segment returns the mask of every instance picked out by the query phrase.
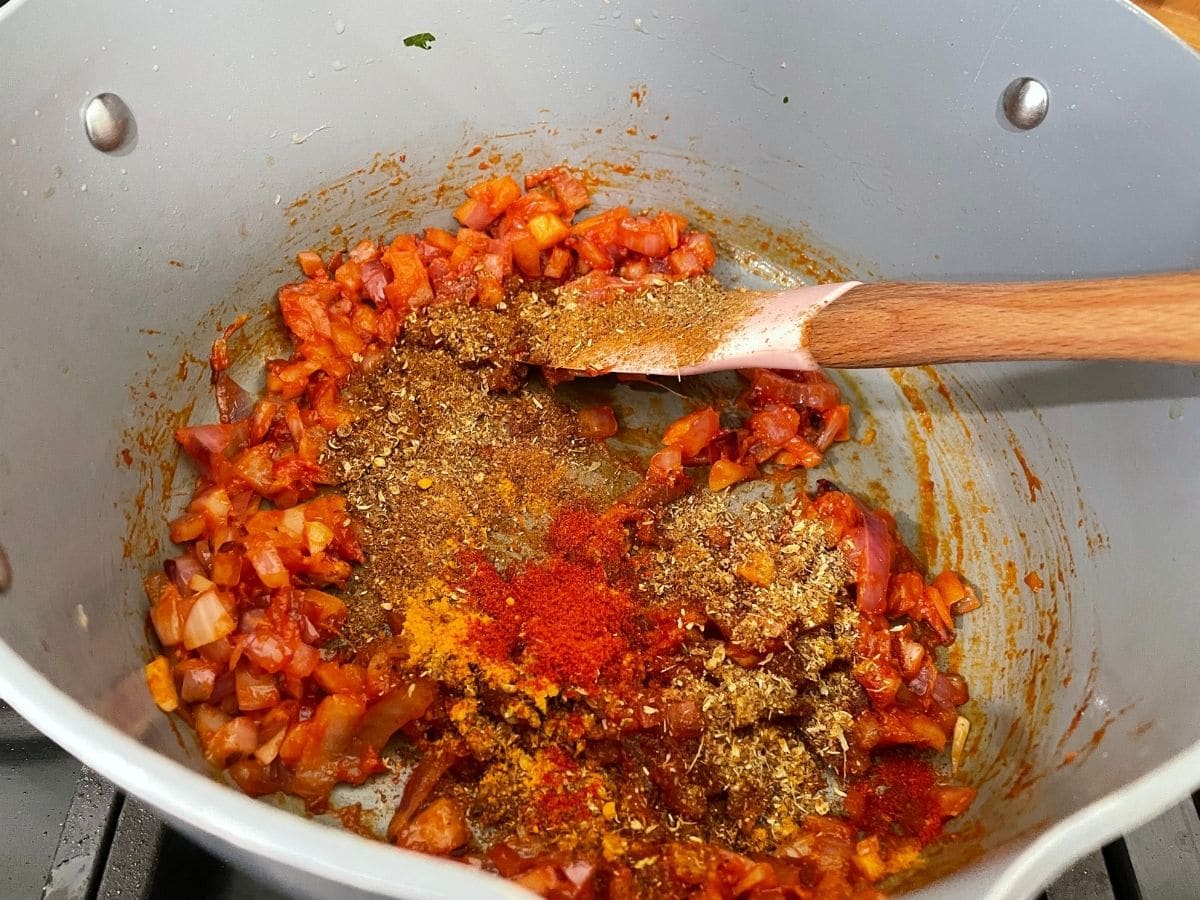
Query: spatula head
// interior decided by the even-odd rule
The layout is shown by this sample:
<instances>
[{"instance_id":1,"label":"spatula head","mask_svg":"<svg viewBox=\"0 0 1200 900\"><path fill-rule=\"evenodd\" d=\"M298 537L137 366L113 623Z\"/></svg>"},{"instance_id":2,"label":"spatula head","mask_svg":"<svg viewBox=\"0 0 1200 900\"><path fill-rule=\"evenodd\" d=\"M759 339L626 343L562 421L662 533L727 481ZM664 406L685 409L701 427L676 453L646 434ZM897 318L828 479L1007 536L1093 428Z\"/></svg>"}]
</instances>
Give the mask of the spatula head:
<instances>
[{"instance_id":1,"label":"spatula head","mask_svg":"<svg viewBox=\"0 0 1200 900\"><path fill-rule=\"evenodd\" d=\"M573 306L565 305L549 321L554 332L547 332L529 355L529 361L558 368L595 373L609 372L683 376L741 368L816 369L819 364L802 345L804 323L812 314L858 282L800 287L776 293L725 289L711 279L692 279L665 284L649 292L616 298L601 311L578 306L596 301L579 300Z\"/></svg>"}]
</instances>

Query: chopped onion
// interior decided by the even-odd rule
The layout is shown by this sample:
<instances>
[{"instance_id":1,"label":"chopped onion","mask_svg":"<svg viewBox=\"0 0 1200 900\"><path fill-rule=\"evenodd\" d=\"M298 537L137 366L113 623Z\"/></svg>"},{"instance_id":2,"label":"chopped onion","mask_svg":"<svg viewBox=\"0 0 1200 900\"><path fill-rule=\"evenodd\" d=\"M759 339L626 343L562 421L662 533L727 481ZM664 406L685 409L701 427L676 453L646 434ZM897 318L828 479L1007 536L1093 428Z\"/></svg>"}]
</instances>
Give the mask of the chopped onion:
<instances>
[{"instance_id":1,"label":"chopped onion","mask_svg":"<svg viewBox=\"0 0 1200 900\"><path fill-rule=\"evenodd\" d=\"M437 784L460 757L443 744L439 744L430 752L421 757L406 780L400 803L387 828L387 839L394 842L416 813L424 804Z\"/></svg>"},{"instance_id":2,"label":"chopped onion","mask_svg":"<svg viewBox=\"0 0 1200 900\"><path fill-rule=\"evenodd\" d=\"M188 660L178 666L177 670L181 676L180 695L183 700L190 703L205 702L212 698L216 677L216 671L214 667L199 660Z\"/></svg>"},{"instance_id":3,"label":"chopped onion","mask_svg":"<svg viewBox=\"0 0 1200 900\"><path fill-rule=\"evenodd\" d=\"M201 593L215 587L213 582L202 574L198 573L190 578L187 585L189 590L196 593Z\"/></svg>"},{"instance_id":4,"label":"chopped onion","mask_svg":"<svg viewBox=\"0 0 1200 900\"><path fill-rule=\"evenodd\" d=\"M970 731L970 723L967 718L960 715L956 720L953 733L951 752L951 774L957 774L961 763L966 741Z\"/></svg>"},{"instance_id":5,"label":"chopped onion","mask_svg":"<svg viewBox=\"0 0 1200 900\"><path fill-rule=\"evenodd\" d=\"M346 694L335 694L323 697L310 721L312 732L317 738L308 743L304 750L298 768L314 772L328 770L328 762L336 760L345 752L355 735L366 708L366 703L358 697Z\"/></svg>"},{"instance_id":6,"label":"chopped onion","mask_svg":"<svg viewBox=\"0 0 1200 900\"><path fill-rule=\"evenodd\" d=\"M395 733L402 727L425 713L436 698L437 690L432 681L419 680L394 689L368 708L358 729L358 737L378 753Z\"/></svg>"},{"instance_id":7,"label":"chopped onion","mask_svg":"<svg viewBox=\"0 0 1200 900\"><path fill-rule=\"evenodd\" d=\"M169 523L171 542L178 544L183 544L197 539L203 534L207 523L204 516L196 513L186 512Z\"/></svg>"},{"instance_id":8,"label":"chopped onion","mask_svg":"<svg viewBox=\"0 0 1200 900\"><path fill-rule=\"evenodd\" d=\"M291 580L276 547L267 541L256 541L247 546L246 555L264 585L270 588L281 588L287 586Z\"/></svg>"},{"instance_id":9,"label":"chopped onion","mask_svg":"<svg viewBox=\"0 0 1200 900\"><path fill-rule=\"evenodd\" d=\"M162 592L150 610L151 622L160 641L164 647L173 647L183 640L183 622L180 610L180 593L174 585L168 585Z\"/></svg>"},{"instance_id":10,"label":"chopped onion","mask_svg":"<svg viewBox=\"0 0 1200 900\"><path fill-rule=\"evenodd\" d=\"M311 675L320 659L320 653L310 644L301 642L295 648L290 659L285 667L286 674L302 678Z\"/></svg>"},{"instance_id":11,"label":"chopped onion","mask_svg":"<svg viewBox=\"0 0 1200 900\"><path fill-rule=\"evenodd\" d=\"M214 703L220 703L234 694L236 682L235 673L227 670L220 673L214 681L213 690L210 701ZM206 646L229 645L226 641L222 640Z\"/></svg>"},{"instance_id":12,"label":"chopped onion","mask_svg":"<svg viewBox=\"0 0 1200 900\"><path fill-rule=\"evenodd\" d=\"M969 699L969 692L964 678L960 674L947 672L937 674L933 688L933 699L948 706L956 707L965 704Z\"/></svg>"},{"instance_id":13,"label":"chopped onion","mask_svg":"<svg viewBox=\"0 0 1200 900\"><path fill-rule=\"evenodd\" d=\"M248 717L240 716L232 719L218 729L204 748L206 757L214 766L225 768L231 761L254 753L258 746L258 731L256 723Z\"/></svg>"},{"instance_id":14,"label":"chopped onion","mask_svg":"<svg viewBox=\"0 0 1200 900\"><path fill-rule=\"evenodd\" d=\"M250 417L253 410L255 401L252 396L223 370L216 374L214 388L216 402L221 423L235 423Z\"/></svg>"},{"instance_id":15,"label":"chopped onion","mask_svg":"<svg viewBox=\"0 0 1200 900\"><path fill-rule=\"evenodd\" d=\"M840 392L836 385L821 373L785 373L767 369L748 369L739 372L751 382L752 393L761 397L794 406L804 406L822 411L836 407L840 400Z\"/></svg>"},{"instance_id":16,"label":"chopped onion","mask_svg":"<svg viewBox=\"0 0 1200 900\"><path fill-rule=\"evenodd\" d=\"M383 264L377 261L363 262L361 269L362 284L364 292L377 306L381 306L386 300L384 289L387 284L387 276Z\"/></svg>"},{"instance_id":17,"label":"chopped onion","mask_svg":"<svg viewBox=\"0 0 1200 900\"><path fill-rule=\"evenodd\" d=\"M238 627L238 631L244 634L252 634L257 626L266 619L267 613L265 609L254 608L245 611L241 614Z\"/></svg>"},{"instance_id":18,"label":"chopped onion","mask_svg":"<svg viewBox=\"0 0 1200 900\"><path fill-rule=\"evenodd\" d=\"M595 871L596 867L593 863L577 860L565 866L563 871L567 878L577 887L581 888L591 879Z\"/></svg>"},{"instance_id":19,"label":"chopped onion","mask_svg":"<svg viewBox=\"0 0 1200 900\"><path fill-rule=\"evenodd\" d=\"M194 722L198 737L202 745L207 745L221 728L230 721L231 717L216 707L208 704L200 704L194 711Z\"/></svg>"},{"instance_id":20,"label":"chopped onion","mask_svg":"<svg viewBox=\"0 0 1200 900\"><path fill-rule=\"evenodd\" d=\"M335 630L345 619L348 613L345 603L338 597L316 589L305 589L301 596L301 608L308 622L316 629L330 631ZM319 632L311 635L305 634L305 640L314 644L319 638Z\"/></svg>"},{"instance_id":21,"label":"chopped onion","mask_svg":"<svg viewBox=\"0 0 1200 900\"><path fill-rule=\"evenodd\" d=\"M208 590L197 596L187 617L183 632L183 642L186 649L191 650L205 645L224 637L234 631L236 624L228 612L215 590Z\"/></svg>"},{"instance_id":22,"label":"chopped onion","mask_svg":"<svg viewBox=\"0 0 1200 900\"><path fill-rule=\"evenodd\" d=\"M290 537L295 538L300 538L305 528L305 510L301 507L291 507L283 512L280 522L279 530Z\"/></svg>"},{"instance_id":23,"label":"chopped onion","mask_svg":"<svg viewBox=\"0 0 1200 900\"><path fill-rule=\"evenodd\" d=\"M938 674L936 668L931 660L926 659L918 672L907 683L908 688L915 694L921 697L925 697L936 682Z\"/></svg>"},{"instance_id":24,"label":"chopped onion","mask_svg":"<svg viewBox=\"0 0 1200 900\"><path fill-rule=\"evenodd\" d=\"M213 582L219 585L230 587L237 585L241 578L241 557L238 552L232 550L215 553L211 563L211 578ZM218 545L225 543L227 541L222 541L218 544L215 536L214 543Z\"/></svg>"},{"instance_id":25,"label":"chopped onion","mask_svg":"<svg viewBox=\"0 0 1200 900\"><path fill-rule=\"evenodd\" d=\"M898 639L901 660L901 669L906 678L912 678L916 675L925 659L926 651L922 644L901 634Z\"/></svg>"},{"instance_id":26,"label":"chopped onion","mask_svg":"<svg viewBox=\"0 0 1200 900\"><path fill-rule=\"evenodd\" d=\"M286 735L287 731L286 727L280 727L274 735L259 745L254 754L255 758L264 765L269 765L278 755L279 749Z\"/></svg>"},{"instance_id":27,"label":"chopped onion","mask_svg":"<svg viewBox=\"0 0 1200 900\"><path fill-rule=\"evenodd\" d=\"M222 638L199 647L199 654L206 660L220 666L226 666L232 655L233 648L228 639Z\"/></svg>"},{"instance_id":28,"label":"chopped onion","mask_svg":"<svg viewBox=\"0 0 1200 900\"><path fill-rule=\"evenodd\" d=\"M279 703L280 695L274 677L269 675L256 675L244 668L239 668L235 674L236 692L239 709L244 712L251 712L270 708Z\"/></svg>"},{"instance_id":29,"label":"chopped onion","mask_svg":"<svg viewBox=\"0 0 1200 900\"><path fill-rule=\"evenodd\" d=\"M178 557L167 560L164 564L164 569L166 573L174 582L179 591L190 593L188 585L192 577L197 574L204 575L205 571L199 560L191 553L186 553Z\"/></svg>"},{"instance_id":30,"label":"chopped onion","mask_svg":"<svg viewBox=\"0 0 1200 900\"><path fill-rule=\"evenodd\" d=\"M290 653L282 640L277 636L268 632L250 635L244 646L244 652L247 657L266 673L274 674L282 670L290 657Z\"/></svg>"},{"instance_id":31,"label":"chopped onion","mask_svg":"<svg viewBox=\"0 0 1200 900\"><path fill-rule=\"evenodd\" d=\"M194 512L202 512L214 522L222 522L226 520L232 510L232 503L226 490L222 487L214 487L203 492L189 503L188 509Z\"/></svg>"},{"instance_id":32,"label":"chopped onion","mask_svg":"<svg viewBox=\"0 0 1200 900\"><path fill-rule=\"evenodd\" d=\"M679 449L675 447L667 447L655 453L649 462L647 475L663 477L682 470L682 455Z\"/></svg>"},{"instance_id":33,"label":"chopped onion","mask_svg":"<svg viewBox=\"0 0 1200 900\"><path fill-rule=\"evenodd\" d=\"M854 540L859 552L859 559L857 579L857 605L862 612L872 615L881 615L886 611L887 589L892 561L891 539L883 519L864 509L862 526L855 533Z\"/></svg>"},{"instance_id":34,"label":"chopped onion","mask_svg":"<svg viewBox=\"0 0 1200 900\"><path fill-rule=\"evenodd\" d=\"M314 521L305 523L304 530L305 538L310 553L314 555L323 552L333 540L335 536L333 530L323 523Z\"/></svg>"},{"instance_id":35,"label":"chopped onion","mask_svg":"<svg viewBox=\"0 0 1200 900\"><path fill-rule=\"evenodd\" d=\"M222 453L231 441L232 430L222 424L207 424L179 429L176 433L176 439L186 447L196 446L212 453Z\"/></svg>"}]
</instances>

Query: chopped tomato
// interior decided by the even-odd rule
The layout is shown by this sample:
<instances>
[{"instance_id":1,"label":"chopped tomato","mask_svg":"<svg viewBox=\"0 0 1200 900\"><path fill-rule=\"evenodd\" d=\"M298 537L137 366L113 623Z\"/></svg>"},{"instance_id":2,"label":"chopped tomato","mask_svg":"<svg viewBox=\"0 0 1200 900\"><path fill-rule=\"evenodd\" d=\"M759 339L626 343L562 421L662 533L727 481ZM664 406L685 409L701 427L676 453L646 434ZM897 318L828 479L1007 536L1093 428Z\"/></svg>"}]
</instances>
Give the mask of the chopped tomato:
<instances>
[{"instance_id":1,"label":"chopped tomato","mask_svg":"<svg viewBox=\"0 0 1200 900\"><path fill-rule=\"evenodd\" d=\"M454 214L459 223L466 228L479 229L487 227L496 217L486 202L480 199L470 198L458 207Z\"/></svg>"},{"instance_id":2,"label":"chopped tomato","mask_svg":"<svg viewBox=\"0 0 1200 900\"><path fill-rule=\"evenodd\" d=\"M330 332L328 305L337 297L338 287L333 282L309 281L283 286L279 292L278 301L285 324L294 336L301 341L310 340L317 336L329 338Z\"/></svg>"},{"instance_id":3,"label":"chopped tomato","mask_svg":"<svg viewBox=\"0 0 1200 900\"><path fill-rule=\"evenodd\" d=\"M598 406L584 409L580 411L579 416L580 430L583 436L598 440L603 440L615 435L618 430L618 423L611 407L605 406Z\"/></svg>"},{"instance_id":4,"label":"chopped tomato","mask_svg":"<svg viewBox=\"0 0 1200 900\"><path fill-rule=\"evenodd\" d=\"M570 233L570 228L561 218L553 213L543 213L530 219L528 223L528 229L539 249L546 249L553 246L566 238Z\"/></svg>"},{"instance_id":5,"label":"chopped tomato","mask_svg":"<svg viewBox=\"0 0 1200 900\"><path fill-rule=\"evenodd\" d=\"M179 699L171 672L170 663L164 656L159 655L145 666L145 677L152 696L159 708L168 713L173 711L179 706Z\"/></svg>"},{"instance_id":6,"label":"chopped tomato","mask_svg":"<svg viewBox=\"0 0 1200 900\"><path fill-rule=\"evenodd\" d=\"M400 314L406 314L411 309L426 305L434 298L426 269L416 251L390 250L383 255L383 263L392 270L393 280L383 289L389 305Z\"/></svg>"},{"instance_id":7,"label":"chopped tomato","mask_svg":"<svg viewBox=\"0 0 1200 900\"><path fill-rule=\"evenodd\" d=\"M711 465L708 481L708 488L713 491L719 491L734 484L754 476L756 470L753 466L740 464L726 459L719 459Z\"/></svg>"},{"instance_id":8,"label":"chopped tomato","mask_svg":"<svg viewBox=\"0 0 1200 900\"><path fill-rule=\"evenodd\" d=\"M710 406L681 417L670 425L664 434L662 442L665 446L677 448L685 462L697 458L721 429L717 411Z\"/></svg>"},{"instance_id":9,"label":"chopped tomato","mask_svg":"<svg viewBox=\"0 0 1200 900\"><path fill-rule=\"evenodd\" d=\"M297 256L297 262L302 271L307 277L315 279L322 280L327 277L327 275L320 255L312 251L301 251Z\"/></svg>"},{"instance_id":10,"label":"chopped tomato","mask_svg":"<svg viewBox=\"0 0 1200 900\"><path fill-rule=\"evenodd\" d=\"M668 237L663 228L658 222L647 218L631 217L624 220L619 224L617 235L619 243L628 250L652 258L658 258L666 256L670 249Z\"/></svg>"}]
</instances>

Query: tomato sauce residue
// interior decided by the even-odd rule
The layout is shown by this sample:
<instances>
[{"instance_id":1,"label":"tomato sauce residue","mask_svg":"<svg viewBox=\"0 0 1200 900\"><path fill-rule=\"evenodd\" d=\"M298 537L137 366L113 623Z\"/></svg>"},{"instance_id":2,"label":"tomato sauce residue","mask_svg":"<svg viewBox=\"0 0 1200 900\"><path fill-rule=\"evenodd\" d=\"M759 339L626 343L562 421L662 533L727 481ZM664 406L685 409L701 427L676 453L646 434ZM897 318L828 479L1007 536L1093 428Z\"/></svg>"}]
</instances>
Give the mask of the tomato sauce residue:
<instances>
[{"instance_id":1,"label":"tomato sauce residue","mask_svg":"<svg viewBox=\"0 0 1200 900\"><path fill-rule=\"evenodd\" d=\"M1030 497L1030 502L1037 502L1039 492L1043 487L1041 480L1033 472L1020 449L1014 444L1012 448L1014 454L1021 468L1025 478Z\"/></svg>"}]
</instances>

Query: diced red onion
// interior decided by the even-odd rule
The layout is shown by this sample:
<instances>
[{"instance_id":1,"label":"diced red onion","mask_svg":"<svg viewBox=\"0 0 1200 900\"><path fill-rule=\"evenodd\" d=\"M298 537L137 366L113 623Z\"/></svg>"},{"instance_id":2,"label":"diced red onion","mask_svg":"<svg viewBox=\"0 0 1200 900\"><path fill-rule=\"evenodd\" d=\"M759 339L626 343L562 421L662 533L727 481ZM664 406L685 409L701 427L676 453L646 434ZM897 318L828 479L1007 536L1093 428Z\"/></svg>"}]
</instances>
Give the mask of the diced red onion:
<instances>
[{"instance_id":1,"label":"diced red onion","mask_svg":"<svg viewBox=\"0 0 1200 900\"><path fill-rule=\"evenodd\" d=\"M269 543L257 542L247 548L246 555L264 585L270 588L280 588L285 586L290 582L290 577L275 546Z\"/></svg>"},{"instance_id":2,"label":"diced red onion","mask_svg":"<svg viewBox=\"0 0 1200 900\"><path fill-rule=\"evenodd\" d=\"M857 605L862 612L872 615L881 615L886 611L887 589L892 561L891 539L885 522L879 517L863 509L863 523L856 532L854 540L859 552L859 561L857 577Z\"/></svg>"},{"instance_id":3,"label":"diced red onion","mask_svg":"<svg viewBox=\"0 0 1200 900\"><path fill-rule=\"evenodd\" d=\"M198 559L189 552L173 559L167 560L164 564L164 570L182 594L190 596L188 585L193 576L206 574L205 570Z\"/></svg>"},{"instance_id":4,"label":"diced red onion","mask_svg":"<svg viewBox=\"0 0 1200 900\"><path fill-rule=\"evenodd\" d=\"M225 608L218 595L213 589L199 595L195 600L188 614L183 631L183 641L185 649L192 650L224 637L235 629L236 624Z\"/></svg>"},{"instance_id":5,"label":"diced red onion","mask_svg":"<svg viewBox=\"0 0 1200 900\"><path fill-rule=\"evenodd\" d=\"M183 670L180 691L180 695L183 700L191 703L208 701L213 695L213 691L216 679L215 670L206 666L190 666Z\"/></svg>"},{"instance_id":6,"label":"diced red onion","mask_svg":"<svg viewBox=\"0 0 1200 900\"><path fill-rule=\"evenodd\" d=\"M279 749L286 735L287 730L286 727L280 727L274 735L259 745L254 754L255 758L264 765L270 765L278 755Z\"/></svg>"},{"instance_id":7,"label":"diced red onion","mask_svg":"<svg viewBox=\"0 0 1200 900\"><path fill-rule=\"evenodd\" d=\"M231 760L252 754L258 748L258 729L254 721L247 716L240 716L230 720L215 733L205 749L207 757L211 763L219 768L224 768Z\"/></svg>"},{"instance_id":8,"label":"diced red onion","mask_svg":"<svg viewBox=\"0 0 1200 900\"><path fill-rule=\"evenodd\" d=\"M194 710L194 724L201 743L206 745L221 728L230 721L231 717L213 705L201 704Z\"/></svg>"},{"instance_id":9,"label":"diced red onion","mask_svg":"<svg viewBox=\"0 0 1200 900\"><path fill-rule=\"evenodd\" d=\"M191 442L212 453L222 453L229 444L231 437L231 430L222 424L206 424L180 429L180 433L185 433Z\"/></svg>"},{"instance_id":10,"label":"diced red onion","mask_svg":"<svg viewBox=\"0 0 1200 900\"><path fill-rule=\"evenodd\" d=\"M216 376L214 387L220 422L226 424L239 422L250 417L253 411L255 401L252 396L224 371L220 371Z\"/></svg>"},{"instance_id":11,"label":"diced red onion","mask_svg":"<svg viewBox=\"0 0 1200 900\"><path fill-rule=\"evenodd\" d=\"M939 673L934 681L933 688L933 698L939 702L954 707L960 706L968 701L969 693L965 680L956 673Z\"/></svg>"}]
</instances>

